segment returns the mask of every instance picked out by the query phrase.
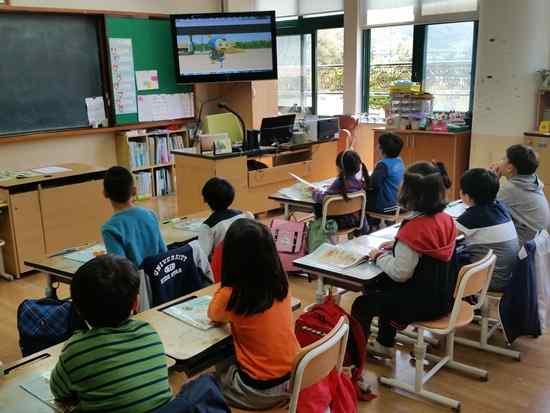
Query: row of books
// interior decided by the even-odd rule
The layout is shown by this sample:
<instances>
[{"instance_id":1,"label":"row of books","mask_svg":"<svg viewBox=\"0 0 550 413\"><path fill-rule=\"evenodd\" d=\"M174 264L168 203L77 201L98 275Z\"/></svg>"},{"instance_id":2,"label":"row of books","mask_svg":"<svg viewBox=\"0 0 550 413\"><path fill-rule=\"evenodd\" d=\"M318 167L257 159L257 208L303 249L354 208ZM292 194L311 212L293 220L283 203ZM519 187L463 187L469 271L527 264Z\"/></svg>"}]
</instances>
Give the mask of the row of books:
<instances>
[{"instance_id":1,"label":"row of books","mask_svg":"<svg viewBox=\"0 0 550 413\"><path fill-rule=\"evenodd\" d=\"M183 135L168 135L166 136L150 136L143 138L143 141L129 141L130 164L132 169L147 167L162 164L169 164L173 163L173 156L170 152L175 149L183 149L185 146Z\"/></svg>"},{"instance_id":2,"label":"row of books","mask_svg":"<svg viewBox=\"0 0 550 413\"><path fill-rule=\"evenodd\" d=\"M173 187L172 172L170 168L162 168L154 171L154 174L150 172L141 172L135 173L136 195L136 199L145 199L154 196L160 196L169 194L173 192Z\"/></svg>"}]
</instances>

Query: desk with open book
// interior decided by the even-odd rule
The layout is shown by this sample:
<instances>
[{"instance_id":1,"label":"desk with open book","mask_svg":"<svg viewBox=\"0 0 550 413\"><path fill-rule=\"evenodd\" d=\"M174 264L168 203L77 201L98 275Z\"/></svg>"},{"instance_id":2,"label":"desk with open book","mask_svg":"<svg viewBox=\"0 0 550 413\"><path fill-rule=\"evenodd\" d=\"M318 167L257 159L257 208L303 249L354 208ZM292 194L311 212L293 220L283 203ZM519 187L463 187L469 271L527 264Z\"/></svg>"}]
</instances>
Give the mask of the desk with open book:
<instances>
[{"instance_id":1,"label":"desk with open book","mask_svg":"<svg viewBox=\"0 0 550 413\"><path fill-rule=\"evenodd\" d=\"M350 240L338 245L324 244L312 253L294 261L295 266L317 277L317 285L316 298L318 303L323 301L325 294L325 284L333 285L351 291L362 291L383 271L377 266L368 260L368 254L372 249L377 248L383 243L394 239L399 229L400 224L395 224L372 233ZM461 201L455 201L448 204L444 212L456 219L465 211L466 207Z\"/></svg>"},{"instance_id":2,"label":"desk with open book","mask_svg":"<svg viewBox=\"0 0 550 413\"><path fill-rule=\"evenodd\" d=\"M41 255L25 260L25 264L28 268L45 273L48 279L45 293L48 298L54 295L54 290L53 286L54 282L70 283L74 274L85 261L77 257L71 257L78 254L83 256L90 252L100 244L90 244L61 251L52 255ZM166 245L169 245L189 242L197 238L197 223L199 222L197 217L191 218L177 219L164 222L160 226L161 232Z\"/></svg>"}]
</instances>

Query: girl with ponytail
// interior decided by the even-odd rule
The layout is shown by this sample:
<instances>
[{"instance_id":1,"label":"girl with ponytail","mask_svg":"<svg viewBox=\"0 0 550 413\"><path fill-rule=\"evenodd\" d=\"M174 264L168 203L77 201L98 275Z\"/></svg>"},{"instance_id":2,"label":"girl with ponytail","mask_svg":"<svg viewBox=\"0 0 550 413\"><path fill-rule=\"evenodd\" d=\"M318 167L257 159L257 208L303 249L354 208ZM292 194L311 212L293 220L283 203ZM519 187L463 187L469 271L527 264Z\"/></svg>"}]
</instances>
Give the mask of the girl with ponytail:
<instances>
[{"instance_id":1,"label":"girl with ponytail","mask_svg":"<svg viewBox=\"0 0 550 413\"><path fill-rule=\"evenodd\" d=\"M320 205L316 210L316 215L320 217L321 205L326 195L340 195L346 200L348 200L348 194L362 191L366 191L369 186L369 174L366 166L362 161L358 153L352 150L346 150L337 154L336 163L338 171L338 175L334 181L326 191L314 191L313 196L314 201ZM345 229L357 226L360 219L360 214L351 214L346 216L334 217L340 229ZM365 224L360 233L364 234L368 233L368 226L365 219Z\"/></svg>"}]
</instances>

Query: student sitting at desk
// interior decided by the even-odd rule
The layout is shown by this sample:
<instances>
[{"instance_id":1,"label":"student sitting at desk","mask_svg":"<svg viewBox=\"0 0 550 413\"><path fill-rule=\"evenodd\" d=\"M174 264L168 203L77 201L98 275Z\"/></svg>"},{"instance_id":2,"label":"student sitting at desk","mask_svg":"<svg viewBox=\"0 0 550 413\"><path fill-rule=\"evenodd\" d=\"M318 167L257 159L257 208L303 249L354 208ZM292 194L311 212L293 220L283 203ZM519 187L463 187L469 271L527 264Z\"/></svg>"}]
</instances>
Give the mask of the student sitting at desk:
<instances>
[{"instance_id":1,"label":"student sitting at desk","mask_svg":"<svg viewBox=\"0 0 550 413\"><path fill-rule=\"evenodd\" d=\"M397 207L397 199L399 188L403 180L403 176L405 168L402 160L399 156L403 146L403 141L399 136L392 133L384 133L379 137L378 146L378 151L382 159L377 163L371 176L368 191L367 206L367 210L380 213L388 213L391 208ZM370 219L369 223L373 225L379 225L379 219Z\"/></svg>"},{"instance_id":2,"label":"student sitting at desk","mask_svg":"<svg viewBox=\"0 0 550 413\"><path fill-rule=\"evenodd\" d=\"M467 171L462 177L460 183L460 191L462 200L469 208L457 219L456 224L459 231L464 234L466 247L461 255L466 263L474 262L484 257L491 248L497 257L496 266L491 281L490 290L502 292L510 280L512 270L517 260L517 255L519 248L518 236L510 215L506 207L496 199L499 188L499 182L497 176L491 172L480 168L476 168Z\"/></svg>"},{"instance_id":3,"label":"student sitting at desk","mask_svg":"<svg viewBox=\"0 0 550 413\"><path fill-rule=\"evenodd\" d=\"M505 204L508 208L517 231L519 240L521 244L533 239L539 231L547 229L550 224L550 212L548 202L544 193L544 184L536 174L539 164L538 155L528 146L519 144L510 146L506 151L506 156L502 162L490 167L499 177L504 176L507 180L501 185L496 199Z\"/></svg>"},{"instance_id":4,"label":"student sitting at desk","mask_svg":"<svg viewBox=\"0 0 550 413\"><path fill-rule=\"evenodd\" d=\"M415 321L430 320L447 314L450 310L458 272L454 257L455 243L457 231L453 219L443 212L446 206L444 177L438 167L429 162L419 162L409 167L406 171L399 201L402 206L413 213L413 218L403 222L396 236L396 240L370 253L370 257L384 272L377 284L366 290L365 294L355 300L352 307L352 314L361 324L368 338L373 317L379 316L379 331L377 341L369 341L368 352L384 357L392 357L396 331L392 323L408 324Z\"/></svg>"},{"instance_id":5,"label":"student sitting at desk","mask_svg":"<svg viewBox=\"0 0 550 413\"><path fill-rule=\"evenodd\" d=\"M208 180L202 188L202 195L204 200L212 211L212 213L204 222L200 227L198 236L200 245L204 253L209 257L212 255L214 248L222 242L229 227L235 220L242 218L253 218L252 214L248 212L244 212L234 209L229 209L235 198L235 191L232 185L226 179L215 177Z\"/></svg>"},{"instance_id":6,"label":"student sitting at desk","mask_svg":"<svg viewBox=\"0 0 550 413\"><path fill-rule=\"evenodd\" d=\"M346 201L348 198L348 194L361 191L366 191L369 184L369 174L365 165L362 161L358 153L352 150L346 150L337 154L336 164L339 174L329 188L323 191L317 190L313 190L313 199L316 203L321 204L326 196L331 195L341 195ZM358 226L361 218L360 212L348 215L331 218L336 221L340 230ZM361 233L364 234L368 233L368 225L366 219ZM315 212L317 217L321 216L321 208L319 204Z\"/></svg>"},{"instance_id":7,"label":"student sitting at desk","mask_svg":"<svg viewBox=\"0 0 550 413\"><path fill-rule=\"evenodd\" d=\"M139 278L133 265L127 259L111 255L97 257L80 267L74 276L71 285L71 296L76 309L89 326L89 330L77 332L67 342L51 375L50 385L52 393L57 400L77 403L77 411L99 411L125 413L136 413L153 411L169 402L172 396L168 378L168 373L163 345L156 331L146 322L128 318L138 307Z\"/></svg>"},{"instance_id":8,"label":"student sitting at desk","mask_svg":"<svg viewBox=\"0 0 550 413\"><path fill-rule=\"evenodd\" d=\"M125 168L118 166L114 166L107 171L104 178L104 195L111 203L115 213L102 227L102 237L108 253L126 257L139 268L146 257L159 254L168 251L161 234L158 220L153 212L145 208L135 206L132 201L136 191L132 174Z\"/></svg>"},{"instance_id":9,"label":"student sitting at desk","mask_svg":"<svg viewBox=\"0 0 550 413\"><path fill-rule=\"evenodd\" d=\"M230 322L235 348L236 363L219 367L223 392L228 403L239 408L257 411L284 406L289 400L288 383L295 358L300 348L294 333L294 325L288 279L283 269L271 234L267 228L259 222L248 219L240 219L233 223L226 234L223 249L223 262L221 288L216 293L209 307L208 314L211 320L221 323Z\"/></svg>"}]
</instances>

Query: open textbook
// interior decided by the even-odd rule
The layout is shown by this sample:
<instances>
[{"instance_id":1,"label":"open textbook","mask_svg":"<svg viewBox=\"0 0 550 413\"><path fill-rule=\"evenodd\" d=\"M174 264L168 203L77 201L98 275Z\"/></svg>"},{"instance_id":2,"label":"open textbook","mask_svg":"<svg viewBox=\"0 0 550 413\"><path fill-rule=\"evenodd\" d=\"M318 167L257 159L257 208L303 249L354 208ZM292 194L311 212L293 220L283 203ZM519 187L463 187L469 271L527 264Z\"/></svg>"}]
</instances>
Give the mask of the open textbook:
<instances>
[{"instance_id":1,"label":"open textbook","mask_svg":"<svg viewBox=\"0 0 550 413\"><path fill-rule=\"evenodd\" d=\"M204 330L207 330L215 326L210 321L207 314L209 305L212 298L210 295L203 296L184 301L163 309L162 311L194 327Z\"/></svg>"},{"instance_id":2,"label":"open textbook","mask_svg":"<svg viewBox=\"0 0 550 413\"><path fill-rule=\"evenodd\" d=\"M71 260L83 263L85 263L91 260L97 256L106 254L106 249L105 245L98 243L82 249L72 252L65 254L64 257Z\"/></svg>"},{"instance_id":3,"label":"open textbook","mask_svg":"<svg viewBox=\"0 0 550 413\"><path fill-rule=\"evenodd\" d=\"M368 260L368 254L372 249L365 250L362 252L356 249L351 249L341 246L324 243L311 254L307 257L319 264L345 269L356 266Z\"/></svg>"}]
</instances>

